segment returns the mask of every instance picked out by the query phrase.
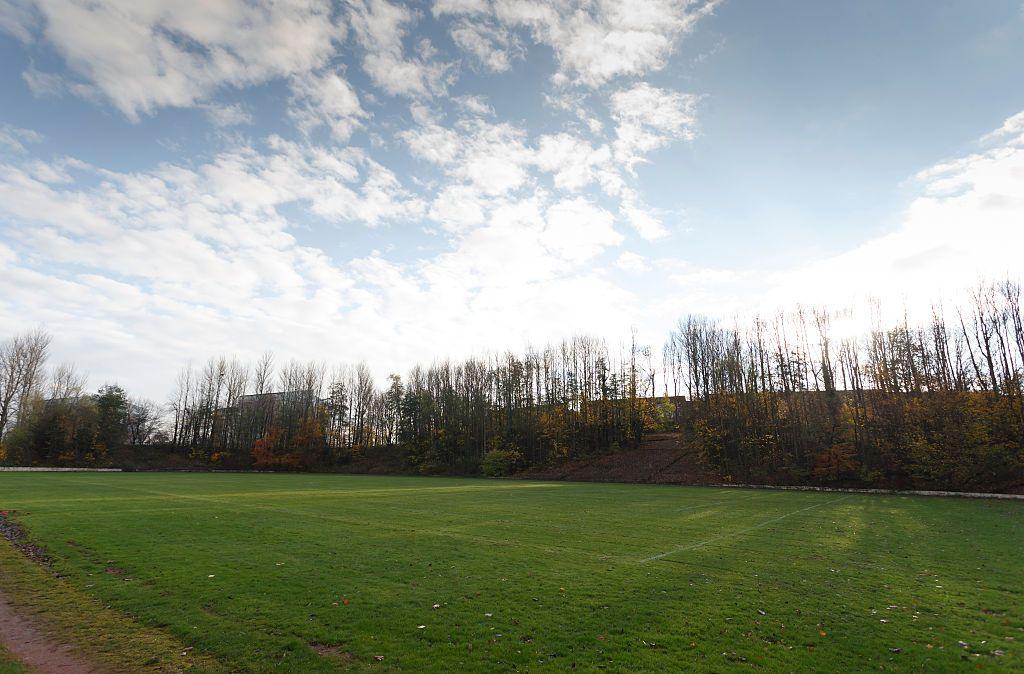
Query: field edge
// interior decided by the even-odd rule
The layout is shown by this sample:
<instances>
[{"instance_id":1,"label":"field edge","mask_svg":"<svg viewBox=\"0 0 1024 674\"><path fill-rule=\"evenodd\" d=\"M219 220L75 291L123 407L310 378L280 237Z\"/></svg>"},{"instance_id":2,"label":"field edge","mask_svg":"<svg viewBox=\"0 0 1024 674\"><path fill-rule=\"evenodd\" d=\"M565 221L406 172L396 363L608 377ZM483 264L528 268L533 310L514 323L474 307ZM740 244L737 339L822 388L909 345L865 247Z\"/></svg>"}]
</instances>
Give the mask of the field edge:
<instances>
[{"instance_id":1,"label":"field edge","mask_svg":"<svg viewBox=\"0 0 1024 674\"><path fill-rule=\"evenodd\" d=\"M143 625L78 588L67 579L57 576L47 567L29 558L9 540L0 537L0 594L20 616L26 619L43 635L57 643L68 646L99 671L193 672L197 674L228 671L223 665L209 656L196 654L173 636L159 629ZM0 672L32 671L22 665L0 640ZM86 622L82 616L90 616Z\"/></svg>"}]
</instances>

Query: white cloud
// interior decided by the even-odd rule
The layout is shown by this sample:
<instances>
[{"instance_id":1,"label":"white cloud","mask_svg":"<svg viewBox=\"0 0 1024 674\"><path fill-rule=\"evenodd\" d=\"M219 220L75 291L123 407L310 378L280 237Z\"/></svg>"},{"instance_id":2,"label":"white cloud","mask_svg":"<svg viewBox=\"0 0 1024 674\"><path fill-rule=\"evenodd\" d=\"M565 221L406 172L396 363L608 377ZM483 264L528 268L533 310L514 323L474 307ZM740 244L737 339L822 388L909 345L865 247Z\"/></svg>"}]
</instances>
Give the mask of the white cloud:
<instances>
[{"instance_id":1,"label":"white cloud","mask_svg":"<svg viewBox=\"0 0 1024 674\"><path fill-rule=\"evenodd\" d=\"M630 251L625 251L620 254L615 263L616 267L624 271L632 273L641 273L649 270L650 268L645 258L640 255Z\"/></svg>"},{"instance_id":2,"label":"white cloud","mask_svg":"<svg viewBox=\"0 0 1024 674\"><path fill-rule=\"evenodd\" d=\"M1024 142L1024 110L1006 119L1000 128L986 135L982 140L989 141L1020 142Z\"/></svg>"},{"instance_id":3,"label":"white cloud","mask_svg":"<svg viewBox=\"0 0 1024 674\"><path fill-rule=\"evenodd\" d=\"M614 218L611 213L595 206L581 197L568 200L562 200L549 207L546 213L547 224L544 230L542 241L547 248L565 260L578 263L590 260L608 247L618 245L623 238L613 227Z\"/></svg>"},{"instance_id":4,"label":"white cloud","mask_svg":"<svg viewBox=\"0 0 1024 674\"><path fill-rule=\"evenodd\" d=\"M455 162L462 152L463 139L454 130L433 124L421 128L406 129L398 134L408 145L413 155L436 164L445 165Z\"/></svg>"},{"instance_id":5,"label":"white cloud","mask_svg":"<svg viewBox=\"0 0 1024 674\"><path fill-rule=\"evenodd\" d=\"M473 228L458 237L452 250L427 262L422 269L423 278L435 292L468 301L481 295L506 297L518 307L523 291L533 297L537 286L589 274L585 264L606 249L619 243L622 237L614 230L612 214L581 198L550 201L541 193L517 200L501 200L493 204L483 226ZM571 303L573 298L565 297L560 302Z\"/></svg>"},{"instance_id":6,"label":"white cloud","mask_svg":"<svg viewBox=\"0 0 1024 674\"><path fill-rule=\"evenodd\" d=\"M561 193L578 194L595 185L608 196L618 200L618 213L643 239L652 240L666 237L671 233L653 210L644 206L639 195L624 179L622 168L629 169L646 148L668 143L672 138L689 134L687 116L675 105L682 96L643 85L638 86L613 102L620 125L639 129L651 139L630 147L628 160L621 167L609 143L594 145L579 135L567 132L539 135L532 144L525 130L504 122L492 122L478 118L458 120L452 127L442 126L433 116L420 114L424 124L398 133L413 154L438 166L459 190L445 196L459 195L451 204L434 203L431 211L447 230L457 230L480 222L480 199L506 196L526 188L538 189L538 178L544 174L550 175L554 188ZM627 104L636 98L649 107L645 112L633 112ZM619 135L614 142L621 145L623 136Z\"/></svg>"},{"instance_id":7,"label":"white cloud","mask_svg":"<svg viewBox=\"0 0 1024 674\"><path fill-rule=\"evenodd\" d=\"M470 16L474 23L459 22L459 25L481 26L482 15L491 16L510 28L527 29L533 40L554 50L559 65L554 80L561 85L576 82L595 88L619 76L637 76L663 67L680 37L692 30L698 20L712 11L718 0L630 0L626 1L606 0L493 0L489 3L448 0L438 0L433 7L435 15ZM493 42L477 38L465 40L459 45L478 58Z\"/></svg>"},{"instance_id":8,"label":"white cloud","mask_svg":"<svg viewBox=\"0 0 1024 674\"><path fill-rule=\"evenodd\" d=\"M475 61L487 70L497 73L505 72L511 69L513 61L523 58L525 51L517 36L509 30L498 25L473 19L463 19L454 23L450 31L452 39L459 48L474 57Z\"/></svg>"},{"instance_id":9,"label":"white cloud","mask_svg":"<svg viewBox=\"0 0 1024 674\"><path fill-rule=\"evenodd\" d=\"M902 298L918 308L972 286L981 278L997 279L1009 275L1019 279L1024 273L1024 262L1021 257L1024 241L1024 138L1013 136L1017 115L1003 124L1005 143L985 151L939 164L918 174L920 194L908 206L901 224L894 231L864 243L845 253L810 263L804 267L779 275L771 298L800 297L809 302L834 302L838 299L869 296Z\"/></svg>"},{"instance_id":10,"label":"white cloud","mask_svg":"<svg viewBox=\"0 0 1024 674\"><path fill-rule=\"evenodd\" d=\"M77 162L70 167L77 172L102 180L93 188L82 188L61 179L67 168L55 163L41 178L37 163L0 166L0 209L14 221L25 225L16 229L26 241L33 241L67 262L103 267L111 272L146 278L172 279L187 286L205 283L201 269L209 263L212 270L225 267L214 260L242 256L246 261L215 285L220 288L251 283L267 265L256 256L246 257L247 252L269 248L282 249L294 244L286 220L277 213L277 207L295 202L332 221L373 225L385 220L415 217L424 206L405 192L391 172L355 151L332 154L273 138L265 155L245 146L219 155L212 161L194 170L169 164L151 172L128 174L106 171Z\"/></svg>"},{"instance_id":11,"label":"white cloud","mask_svg":"<svg viewBox=\"0 0 1024 674\"><path fill-rule=\"evenodd\" d=\"M25 143L37 143L43 141L43 136L37 132L7 124L0 126L0 150L5 149L18 153L22 153L26 151Z\"/></svg>"},{"instance_id":12,"label":"white cloud","mask_svg":"<svg viewBox=\"0 0 1024 674\"><path fill-rule=\"evenodd\" d=\"M607 144L595 148L587 141L568 133L561 133L541 136L539 140L535 160L538 167L553 174L555 185L561 189L578 190L595 181L601 171L610 171L611 152Z\"/></svg>"},{"instance_id":13,"label":"white cloud","mask_svg":"<svg viewBox=\"0 0 1024 674\"><path fill-rule=\"evenodd\" d=\"M132 120L163 106L189 107L208 98L223 86L245 86L315 69L323 64L345 34L344 25L338 22L328 0L284 0L280 2L231 0L214 3L195 0L166 3L107 0L85 3L72 0L35 0L32 12L6 16L5 27L18 36L35 36L55 46L69 67L83 81L71 90L87 95L103 96ZM38 13L39 22L31 20Z\"/></svg>"},{"instance_id":14,"label":"white cloud","mask_svg":"<svg viewBox=\"0 0 1024 674\"><path fill-rule=\"evenodd\" d=\"M487 101L485 97L478 95L464 95L452 99L464 110L478 116L492 116L496 113L493 108Z\"/></svg>"},{"instance_id":15,"label":"white cloud","mask_svg":"<svg viewBox=\"0 0 1024 674\"><path fill-rule=\"evenodd\" d=\"M484 223L486 211L489 205L489 200L478 191L470 186L455 184L446 187L439 192L432 203L429 214L432 219L440 223L447 231L460 232Z\"/></svg>"},{"instance_id":16,"label":"white cloud","mask_svg":"<svg viewBox=\"0 0 1024 674\"><path fill-rule=\"evenodd\" d=\"M223 128L235 126L252 124L253 119L250 111L241 105L237 104L223 105L225 104L207 104L203 106L206 112L208 119L217 127Z\"/></svg>"},{"instance_id":17,"label":"white cloud","mask_svg":"<svg viewBox=\"0 0 1024 674\"><path fill-rule=\"evenodd\" d=\"M630 316L630 295L588 267L593 258L621 241L612 214L582 197L554 198L539 192L520 199L487 198L469 185L439 193L435 208L465 202L447 217L452 235L450 250L429 259L399 263L377 255L348 260L332 260L321 250L298 243L293 224L278 208L294 204L343 223L419 214L423 206L402 193L392 174L353 149L330 152L273 138L264 152L243 146L223 153L195 169L171 164L143 173L117 173L70 160L49 166L52 183L34 176L44 172L29 163L0 165L0 215L10 224L0 235L0 255L6 270L0 281L0 321L9 326L44 322L59 338L58 356L75 358L102 381L118 379L133 390L161 398L179 365L218 352L235 352L247 358L273 347L289 356L336 360L369 358L386 371L448 353L459 357L486 347L516 347L562 334L551 326L597 330L608 312ZM64 182L60 174L82 173L95 180Z\"/></svg>"},{"instance_id":18,"label":"white cloud","mask_svg":"<svg viewBox=\"0 0 1024 674\"><path fill-rule=\"evenodd\" d=\"M31 92L37 97L52 96L58 96L64 93L68 90L68 85L64 78L57 74L41 72L32 65L22 73L22 77Z\"/></svg>"},{"instance_id":19,"label":"white cloud","mask_svg":"<svg viewBox=\"0 0 1024 674\"><path fill-rule=\"evenodd\" d=\"M216 350L238 350L251 355L276 344L290 351L289 333L298 352L325 357L321 347L343 314L357 303L373 301L355 288L358 278L331 262L322 251L298 244L289 221L276 210L287 203L301 205L341 225L348 222L372 224L388 218L414 217L423 207L405 194L389 171L354 152L337 155L275 139L265 155L244 147L218 155L214 161L194 169L168 164L148 173L117 173L73 161L55 163L47 173L34 163L0 165L0 215L7 225L0 235L5 272L0 279L0 320L8 327L44 321L100 380L128 377L148 395L162 395L176 368L189 358L200 358ZM42 179L43 172L51 177L70 171L85 174L94 187ZM351 333L345 339L370 356L370 338ZM117 345L117 363L103 356Z\"/></svg>"},{"instance_id":20,"label":"white cloud","mask_svg":"<svg viewBox=\"0 0 1024 674\"><path fill-rule=\"evenodd\" d=\"M637 205L635 198L631 196L624 199L620 207L620 211L629 224L634 228L641 237L647 240L655 240L667 237L670 232L659 219L650 210ZM631 189L628 193L632 195Z\"/></svg>"},{"instance_id":21,"label":"white cloud","mask_svg":"<svg viewBox=\"0 0 1024 674\"><path fill-rule=\"evenodd\" d=\"M619 331L643 317L632 294L614 283L615 268L641 272L648 264L636 253L618 253L629 227L648 240L668 235L657 213L644 204L630 171L648 152L694 133L693 98L674 92L616 81L659 68L708 3L572 1L557 2L441 0L433 7L462 56L457 63L436 52L420 23L434 20L410 4L379 0L234 0L161 3L120 0L18 0L19 11L0 14L0 25L28 43L55 47L68 67L52 74L30 67L22 76L36 95L69 93L114 106L132 120L167 106L193 107L217 127L251 126L213 134L219 144L207 152L134 172L113 171L67 157L42 160L23 150L32 137L5 127L0 142L15 153L0 168L0 277L0 322L10 325L45 321L101 379L132 371L149 378L146 393L159 396L182 361L225 350L252 355L270 346L290 356L333 359L369 358L386 369L432 358L539 341L577 330ZM579 81L583 85L554 92L571 119L556 126L502 118L482 95L447 96L460 69L500 73L516 68L527 44L555 54L555 82ZM386 252L367 255L308 241L336 241L331 229L391 226L436 237L420 250L396 241L385 229L364 235ZM286 114L296 130L260 139L269 106L224 90L271 83L286 88ZM407 180L377 160L398 149L417 158ZM387 101L381 94L405 97L414 126L403 129ZM326 131L336 142L317 148L308 139ZM598 118L610 103L611 125Z\"/></svg>"},{"instance_id":22,"label":"white cloud","mask_svg":"<svg viewBox=\"0 0 1024 674\"><path fill-rule=\"evenodd\" d=\"M351 85L335 71L324 73L307 73L293 77L290 82L293 94L288 113L302 131L307 133L320 126L327 126L336 140L347 141L355 130L363 125L370 116L362 107L358 95Z\"/></svg>"},{"instance_id":23,"label":"white cloud","mask_svg":"<svg viewBox=\"0 0 1024 674\"><path fill-rule=\"evenodd\" d=\"M653 311L674 317L682 313L703 312L723 318L792 309L796 304L828 306L837 309L865 307L870 298L880 299L888 318L897 320L904 309L924 319L934 302L962 300L980 279L1024 278L1024 243L1024 138L1015 134L1016 115L1000 128L1009 132L984 136L989 142L1002 141L984 151L941 162L916 174L917 196L911 200L897 226L885 234L866 240L846 251L781 269L768 260L740 261L730 267L708 268L671 258L652 261L662 274L681 289L652 301ZM869 317L858 313L852 331L869 329Z\"/></svg>"},{"instance_id":24,"label":"white cloud","mask_svg":"<svg viewBox=\"0 0 1024 674\"><path fill-rule=\"evenodd\" d=\"M38 22L38 17L32 3L26 0L7 0L0 5L0 31L8 33L24 43L32 41L32 33Z\"/></svg>"},{"instance_id":25,"label":"white cloud","mask_svg":"<svg viewBox=\"0 0 1024 674\"><path fill-rule=\"evenodd\" d=\"M489 0L435 0L433 7L433 13L437 16L441 16L445 14L456 14L477 15L486 13L489 9Z\"/></svg>"},{"instance_id":26,"label":"white cloud","mask_svg":"<svg viewBox=\"0 0 1024 674\"><path fill-rule=\"evenodd\" d=\"M445 91L448 84L450 65L433 60L433 49L428 41L419 41L419 56L412 56L406 53L403 42L417 19L416 13L403 5L389 3L385 0L351 0L350 21L359 43L364 48L363 68L374 83L388 94L413 98L427 98Z\"/></svg>"},{"instance_id":27,"label":"white cloud","mask_svg":"<svg viewBox=\"0 0 1024 674\"><path fill-rule=\"evenodd\" d=\"M518 148L512 143L506 144L500 141L490 144L497 151L492 154L482 151L475 151L466 157L465 162L456 168L455 175L471 183L484 193L492 196L501 195L520 187L528 180L528 174L519 158Z\"/></svg>"},{"instance_id":28,"label":"white cloud","mask_svg":"<svg viewBox=\"0 0 1024 674\"><path fill-rule=\"evenodd\" d=\"M613 145L616 159L631 168L638 163L644 161L644 155L676 139L693 140L697 123L695 111L699 96L684 94L654 87L646 83L640 83L628 89L618 91L611 95L611 115L616 121L616 139Z\"/></svg>"},{"instance_id":29,"label":"white cloud","mask_svg":"<svg viewBox=\"0 0 1024 674\"><path fill-rule=\"evenodd\" d=\"M528 180L528 167L532 159L532 153L525 143L525 131L506 123L492 123L479 119L461 120L453 129L434 124L405 130L399 134L416 156L442 166L451 177L471 184L478 190L493 197L520 188Z\"/></svg>"}]
</instances>

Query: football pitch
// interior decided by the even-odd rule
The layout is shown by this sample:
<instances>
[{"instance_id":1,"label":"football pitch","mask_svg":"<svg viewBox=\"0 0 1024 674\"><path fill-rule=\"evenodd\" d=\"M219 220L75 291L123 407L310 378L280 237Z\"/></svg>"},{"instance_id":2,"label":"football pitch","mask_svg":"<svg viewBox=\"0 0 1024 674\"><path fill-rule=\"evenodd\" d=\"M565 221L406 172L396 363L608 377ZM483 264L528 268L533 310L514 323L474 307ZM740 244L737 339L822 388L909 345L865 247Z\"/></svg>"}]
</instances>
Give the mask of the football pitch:
<instances>
[{"instance_id":1,"label":"football pitch","mask_svg":"<svg viewBox=\"0 0 1024 674\"><path fill-rule=\"evenodd\" d=\"M0 506L51 559L52 568L40 567L0 538L0 593L113 670L127 667L216 671L565 671L906 671L1024 671L1024 502L715 488L400 477L276 474L0 473Z\"/></svg>"}]
</instances>

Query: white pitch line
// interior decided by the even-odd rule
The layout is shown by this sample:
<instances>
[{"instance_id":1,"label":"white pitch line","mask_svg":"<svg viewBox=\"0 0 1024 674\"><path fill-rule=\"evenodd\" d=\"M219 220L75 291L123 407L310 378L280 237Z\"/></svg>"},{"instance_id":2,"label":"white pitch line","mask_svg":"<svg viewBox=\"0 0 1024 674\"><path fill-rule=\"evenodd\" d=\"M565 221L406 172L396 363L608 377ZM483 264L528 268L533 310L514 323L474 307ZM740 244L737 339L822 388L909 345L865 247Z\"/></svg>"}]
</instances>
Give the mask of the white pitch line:
<instances>
[{"instance_id":1,"label":"white pitch line","mask_svg":"<svg viewBox=\"0 0 1024 674\"><path fill-rule=\"evenodd\" d=\"M649 557L642 560L644 563L661 559L673 554L684 551L698 548L717 541L738 536L761 528L773 523L808 510L835 503L850 498L852 494L847 495L825 502L812 505L780 516L766 521L752 527L735 532L733 532L692 544L678 547L672 550Z\"/></svg>"}]
</instances>

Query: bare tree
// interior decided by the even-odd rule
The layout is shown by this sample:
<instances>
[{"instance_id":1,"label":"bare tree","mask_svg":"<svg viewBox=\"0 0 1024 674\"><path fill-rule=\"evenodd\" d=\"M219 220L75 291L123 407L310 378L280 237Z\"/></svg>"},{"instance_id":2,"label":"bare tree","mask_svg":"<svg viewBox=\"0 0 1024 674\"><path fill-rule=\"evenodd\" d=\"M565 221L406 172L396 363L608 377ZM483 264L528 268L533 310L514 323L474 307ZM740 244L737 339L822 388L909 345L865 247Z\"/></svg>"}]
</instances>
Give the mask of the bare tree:
<instances>
[{"instance_id":1,"label":"bare tree","mask_svg":"<svg viewBox=\"0 0 1024 674\"><path fill-rule=\"evenodd\" d=\"M82 396L86 388L88 378L87 374L79 373L73 363L61 363L54 368L49 376L48 395L49 400L58 400L78 398Z\"/></svg>"},{"instance_id":2,"label":"bare tree","mask_svg":"<svg viewBox=\"0 0 1024 674\"><path fill-rule=\"evenodd\" d=\"M0 438L5 433L11 423L17 420L20 411L29 397L40 389L43 376L43 370L52 338L48 332L41 328L16 335L0 344Z\"/></svg>"},{"instance_id":3,"label":"bare tree","mask_svg":"<svg viewBox=\"0 0 1024 674\"><path fill-rule=\"evenodd\" d=\"M129 403L125 422L127 429L127 437L129 445L138 446L148 444L160 428L160 407L153 401L141 398L134 398Z\"/></svg>"}]
</instances>

